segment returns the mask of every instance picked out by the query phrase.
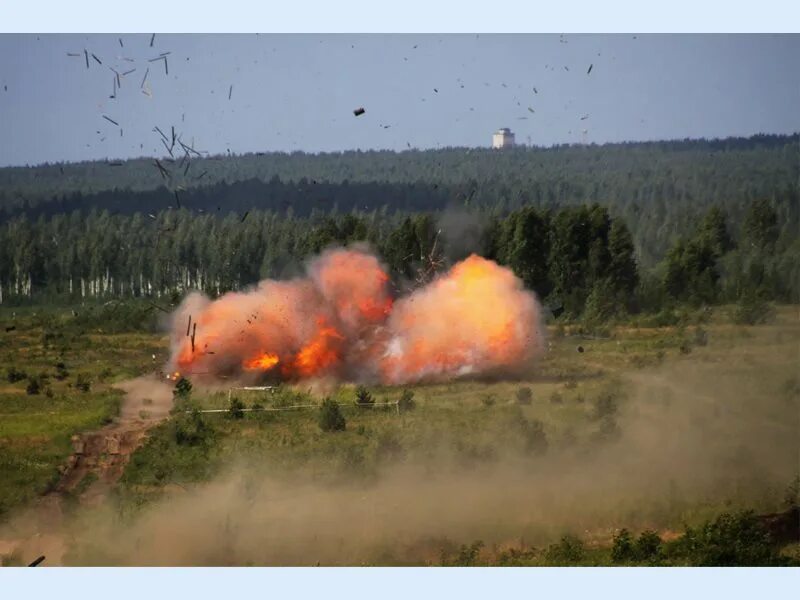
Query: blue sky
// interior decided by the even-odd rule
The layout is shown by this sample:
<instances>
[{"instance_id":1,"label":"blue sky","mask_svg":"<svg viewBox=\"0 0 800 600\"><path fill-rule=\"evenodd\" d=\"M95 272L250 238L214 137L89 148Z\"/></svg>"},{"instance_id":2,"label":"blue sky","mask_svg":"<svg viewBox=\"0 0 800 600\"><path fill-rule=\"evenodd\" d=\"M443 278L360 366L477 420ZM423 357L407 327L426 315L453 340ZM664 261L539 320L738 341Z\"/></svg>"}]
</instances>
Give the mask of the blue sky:
<instances>
[{"instance_id":1,"label":"blue sky","mask_svg":"<svg viewBox=\"0 0 800 600\"><path fill-rule=\"evenodd\" d=\"M152 48L149 35L0 34L0 165L164 155L155 126L166 132L172 127L196 148L213 153L263 151L434 148L440 146L488 146L494 129L510 126L520 143L544 144L713 137L800 131L800 35L665 35L449 34L445 35L387 34L157 34ZM112 100L114 74L111 67L126 75ZM168 76L162 61L147 62L167 51ZM102 65L90 56L87 70L83 50L96 54ZM366 114L354 118L353 109L364 106ZM140 84L147 68L146 92ZM118 127L102 118L104 114L118 123Z\"/></svg>"}]
</instances>

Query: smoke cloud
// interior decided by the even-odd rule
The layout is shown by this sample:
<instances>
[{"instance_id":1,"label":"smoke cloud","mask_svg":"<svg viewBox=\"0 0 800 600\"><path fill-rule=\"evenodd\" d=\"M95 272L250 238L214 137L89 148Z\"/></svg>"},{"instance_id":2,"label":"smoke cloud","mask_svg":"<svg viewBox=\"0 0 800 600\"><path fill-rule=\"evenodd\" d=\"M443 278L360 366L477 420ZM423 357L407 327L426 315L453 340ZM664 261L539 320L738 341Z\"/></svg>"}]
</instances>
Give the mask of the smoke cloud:
<instances>
[{"instance_id":1,"label":"smoke cloud","mask_svg":"<svg viewBox=\"0 0 800 600\"><path fill-rule=\"evenodd\" d=\"M174 314L171 326L171 356L168 371L206 379L232 377L250 381L293 381L327 377L356 381L397 384L462 376L513 372L527 365L543 349L539 305L535 297L510 270L473 254L427 285L395 300L390 293L390 279L378 259L363 247L330 250L308 263L305 276L288 281L263 280L251 291L229 293L213 301L198 292L189 296Z\"/></svg>"}]
</instances>

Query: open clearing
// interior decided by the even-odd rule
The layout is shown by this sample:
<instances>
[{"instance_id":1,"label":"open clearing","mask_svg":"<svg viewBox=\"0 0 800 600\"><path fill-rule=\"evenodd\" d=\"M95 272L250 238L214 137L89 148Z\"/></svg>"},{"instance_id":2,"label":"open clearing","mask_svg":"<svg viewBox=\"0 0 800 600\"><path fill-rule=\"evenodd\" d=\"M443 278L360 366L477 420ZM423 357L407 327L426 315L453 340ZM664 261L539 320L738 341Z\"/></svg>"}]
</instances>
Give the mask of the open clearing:
<instances>
[{"instance_id":1,"label":"open clearing","mask_svg":"<svg viewBox=\"0 0 800 600\"><path fill-rule=\"evenodd\" d=\"M525 381L464 381L393 388L369 388L376 402L395 402L405 388L414 392L415 409L398 414L394 407L356 408L353 385L333 387L321 382L309 389L285 386L274 393L237 392L244 405L283 406L318 401L323 390L340 402L348 425L343 432L323 433L317 425L318 411L249 412L237 419L226 413L167 416L171 395L163 382L141 377L163 365L166 341L158 335L72 331L68 316L17 314L15 332L4 334L2 364L30 373L49 372L49 394L26 395L27 380L1 383L0 392L0 502L5 562L22 562L51 548L50 564L437 564L479 539L478 563L494 564L513 549L525 564L547 564L539 550L568 533L579 536L590 550L581 564L607 564L610 539L619 528L657 530L665 541L685 527L741 507L767 513L779 510L798 467L800 322L797 307L784 307L770 324L753 327L731 325L722 308L707 323L667 328L618 327L606 338L571 336L551 329L548 352ZM228 392L195 389L187 407L229 408ZM72 460L72 436L84 432L90 459ZM40 508L57 496L60 516ZM531 388L531 403L518 402L518 389ZM92 382L88 391L75 388L81 373ZM63 362L68 375L59 381L56 363ZM12 540L40 540L22 547Z\"/></svg>"}]
</instances>

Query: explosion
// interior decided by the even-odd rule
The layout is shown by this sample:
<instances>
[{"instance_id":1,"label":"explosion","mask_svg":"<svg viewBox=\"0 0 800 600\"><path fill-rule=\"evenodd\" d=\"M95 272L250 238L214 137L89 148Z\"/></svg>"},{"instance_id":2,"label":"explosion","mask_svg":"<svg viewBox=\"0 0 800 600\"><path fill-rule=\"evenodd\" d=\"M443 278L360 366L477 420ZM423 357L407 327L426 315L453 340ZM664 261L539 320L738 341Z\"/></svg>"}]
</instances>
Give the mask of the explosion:
<instances>
[{"instance_id":1,"label":"explosion","mask_svg":"<svg viewBox=\"0 0 800 600\"><path fill-rule=\"evenodd\" d=\"M232 377L252 381L261 380L294 381L329 376L347 380L393 384L511 371L524 367L542 348L542 336L539 326L539 306L533 293L524 289L521 281L509 270L474 254L425 286L394 302L389 290L389 278L376 257L361 248L329 250L309 263L306 276L288 281L264 280L249 292L231 292L214 301L196 292L187 297L172 317L170 370L202 378Z\"/></svg>"}]
</instances>

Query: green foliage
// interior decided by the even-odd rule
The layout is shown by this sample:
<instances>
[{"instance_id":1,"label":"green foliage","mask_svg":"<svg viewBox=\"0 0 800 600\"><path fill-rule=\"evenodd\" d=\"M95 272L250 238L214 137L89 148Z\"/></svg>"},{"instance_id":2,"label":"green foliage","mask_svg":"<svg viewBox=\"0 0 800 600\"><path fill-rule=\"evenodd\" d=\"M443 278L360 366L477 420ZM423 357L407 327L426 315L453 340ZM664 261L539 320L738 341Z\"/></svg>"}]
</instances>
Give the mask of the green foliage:
<instances>
[{"instance_id":1,"label":"green foliage","mask_svg":"<svg viewBox=\"0 0 800 600\"><path fill-rule=\"evenodd\" d=\"M779 233L778 224L778 215L773 205L769 200L762 198L752 202L746 215L744 221L743 228L745 240L751 247L763 250L771 250L778 238Z\"/></svg>"},{"instance_id":2,"label":"green foliage","mask_svg":"<svg viewBox=\"0 0 800 600\"><path fill-rule=\"evenodd\" d=\"M416 408L416 403L414 399L415 394L412 390L405 388L401 393L401 395L398 401L398 408L401 413L412 411Z\"/></svg>"},{"instance_id":3,"label":"green foliage","mask_svg":"<svg viewBox=\"0 0 800 600\"><path fill-rule=\"evenodd\" d=\"M244 412L243 410L245 407L244 403L237 397L232 397L230 401L228 416L233 419L244 419Z\"/></svg>"},{"instance_id":4,"label":"green foliage","mask_svg":"<svg viewBox=\"0 0 800 600\"><path fill-rule=\"evenodd\" d=\"M191 396L192 388L192 384L188 379L184 377L180 377L176 383L173 392L173 396L175 400L182 399L187 399Z\"/></svg>"},{"instance_id":5,"label":"green foliage","mask_svg":"<svg viewBox=\"0 0 800 600\"><path fill-rule=\"evenodd\" d=\"M628 529L622 528L613 538L611 554L612 562L617 563L625 563L634 560L634 544L633 539Z\"/></svg>"},{"instance_id":6,"label":"green foliage","mask_svg":"<svg viewBox=\"0 0 800 600\"><path fill-rule=\"evenodd\" d=\"M771 305L750 291L746 291L740 298L734 309L733 318L734 322L745 325L755 325L764 323L769 321L774 314Z\"/></svg>"},{"instance_id":7,"label":"green foliage","mask_svg":"<svg viewBox=\"0 0 800 600\"><path fill-rule=\"evenodd\" d=\"M480 553L485 544L480 540L478 540L469 545L462 545L452 560L449 560L446 553L442 550L440 562L442 566L468 567L476 565L480 557Z\"/></svg>"},{"instance_id":8,"label":"green foliage","mask_svg":"<svg viewBox=\"0 0 800 600\"><path fill-rule=\"evenodd\" d=\"M91 380L89 376L82 373L77 376L75 384L75 388L84 393L88 393L91 388Z\"/></svg>"},{"instance_id":9,"label":"green foliage","mask_svg":"<svg viewBox=\"0 0 800 600\"><path fill-rule=\"evenodd\" d=\"M27 378L28 376L26 372L11 366L6 369L6 378L9 383L15 383L23 380Z\"/></svg>"},{"instance_id":10,"label":"green foliage","mask_svg":"<svg viewBox=\"0 0 800 600\"><path fill-rule=\"evenodd\" d=\"M527 386L524 386L517 389L515 396L518 404L523 405L530 405L532 402L533 394L531 388Z\"/></svg>"},{"instance_id":11,"label":"green foliage","mask_svg":"<svg viewBox=\"0 0 800 600\"><path fill-rule=\"evenodd\" d=\"M370 408L374 406L375 400L372 395L365 386L359 385L356 389L355 393L356 401L355 399L356 405L362 408Z\"/></svg>"},{"instance_id":12,"label":"green foliage","mask_svg":"<svg viewBox=\"0 0 800 600\"><path fill-rule=\"evenodd\" d=\"M211 442L214 436L214 429L198 410L194 409L187 415L180 415L174 418L172 425L174 440L178 445L195 446L208 446Z\"/></svg>"},{"instance_id":13,"label":"green foliage","mask_svg":"<svg viewBox=\"0 0 800 600\"><path fill-rule=\"evenodd\" d=\"M725 513L698 528L687 527L684 536L677 541L672 549L672 555L685 559L694 566L777 566L786 563L772 543L768 532L759 522L751 510L734 514Z\"/></svg>"},{"instance_id":14,"label":"green foliage","mask_svg":"<svg viewBox=\"0 0 800 600\"><path fill-rule=\"evenodd\" d=\"M634 548L634 559L641 562L655 563L661 558L662 540L654 531L646 530L640 534Z\"/></svg>"},{"instance_id":15,"label":"green foliage","mask_svg":"<svg viewBox=\"0 0 800 600\"><path fill-rule=\"evenodd\" d=\"M26 389L26 393L29 395L36 395L40 394L41 390L41 384L40 379L35 377L31 377L28 382Z\"/></svg>"},{"instance_id":16,"label":"green foliage","mask_svg":"<svg viewBox=\"0 0 800 600\"><path fill-rule=\"evenodd\" d=\"M558 565L566 565L579 563L585 558L586 552L582 541L577 537L570 535L564 535L557 544L550 545L547 550L545 555L548 562Z\"/></svg>"},{"instance_id":17,"label":"green foliage","mask_svg":"<svg viewBox=\"0 0 800 600\"><path fill-rule=\"evenodd\" d=\"M339 406L333 399L327 398L322 402L320 410L318 423L320 428L323 432L329 432L344 431L346 428L346 421L340 410Z\"/></svg>"},{"instance_id":18,"label":"green foliage","mask_svg":"<svg viewBox=\"0 0 800 600\"><path fill-rule=\"evenodd\" d=\"M59 362L55 364L56 368L56 372L55 377L58 381L63 381L70 375L64 362Z\"/></svg>"}]
</instances>

